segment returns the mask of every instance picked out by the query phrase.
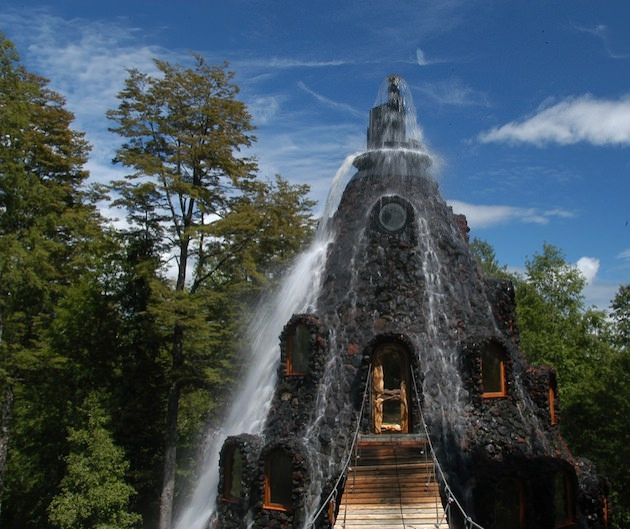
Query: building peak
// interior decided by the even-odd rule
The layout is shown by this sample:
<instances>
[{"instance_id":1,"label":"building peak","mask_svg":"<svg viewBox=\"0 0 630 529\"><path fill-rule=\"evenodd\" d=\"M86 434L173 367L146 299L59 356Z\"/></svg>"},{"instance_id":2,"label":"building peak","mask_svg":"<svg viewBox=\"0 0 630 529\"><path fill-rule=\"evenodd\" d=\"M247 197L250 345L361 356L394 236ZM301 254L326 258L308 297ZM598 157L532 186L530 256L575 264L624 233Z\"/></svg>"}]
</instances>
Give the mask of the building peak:
<instances>
[{"instance_id":1,"label":"building peak","mask_svg":"<svg viewBox=\"0 0 630 529\"><path fill-rule=\"evenodd\" d=\"M386 148L401 148L417 150L421 150L421 137L420 130L417 124L415 108L413 104L411 93L407 84L403 78L395 74L390 74L381 85L375 106L371 109L367 137L367 150L376 150Z\"/></svg>"}]
</instances>

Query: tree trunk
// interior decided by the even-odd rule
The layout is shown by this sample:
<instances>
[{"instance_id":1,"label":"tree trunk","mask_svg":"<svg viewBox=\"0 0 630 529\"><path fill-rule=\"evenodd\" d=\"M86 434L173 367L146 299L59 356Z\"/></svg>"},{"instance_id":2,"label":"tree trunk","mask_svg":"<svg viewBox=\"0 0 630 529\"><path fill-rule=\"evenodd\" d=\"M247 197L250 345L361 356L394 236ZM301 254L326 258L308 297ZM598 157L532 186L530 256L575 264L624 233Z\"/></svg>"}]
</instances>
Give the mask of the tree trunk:
<instances>
[{"instance_id":1,"label":"tree trunk","mask_svg":"<svg viewBox=\"0 0 630 529\"><path fill-rule=\"evenodd\" d=\"M171 385L168 398L168 405L166 421L163 486L161 491L159 529L171 529L173 513L173 504L175 488L176 462L178 413L180 392L179 383L175 380Z\"/></svg>"},{"instance_id":2,"label":"tree trunk","mask_svg":"<svg viewBox=\"0 0 630 529\"><path fill-rule=\"evenodd\" d=\"M3 390L3 394L0 429L0 512L2 506L1 502L3 497L4 487L5 466L7 457L10 428L10 424L12 417L14 394L13 386L7 382Z\"/></svg>"},{"instance_id":3,"label":"tree trunk","mask_svg":"<svg viewBox=\"0 0 630 529\"><path fill-rule=\"evenodd\" d=\"M175 489L175 481L177 465L177 434L180 393L179 373L183 363L183 330L178 325L174 331L172 350L172 366L173 370L171 384L169 391L165 431L165 445L164 460L163 483L160 501L160 508L159 529L171 529L173 518L173 505Z\"/></svg>"}]
</instances>

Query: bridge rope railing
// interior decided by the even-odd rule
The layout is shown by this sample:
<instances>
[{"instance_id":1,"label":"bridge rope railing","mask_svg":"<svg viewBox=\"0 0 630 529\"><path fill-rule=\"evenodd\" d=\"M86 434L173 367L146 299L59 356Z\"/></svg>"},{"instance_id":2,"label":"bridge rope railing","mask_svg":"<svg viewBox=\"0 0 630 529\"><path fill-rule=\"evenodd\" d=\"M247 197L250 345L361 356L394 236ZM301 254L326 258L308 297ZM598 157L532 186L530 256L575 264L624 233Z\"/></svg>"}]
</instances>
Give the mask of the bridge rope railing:
<instances>
[{"instance_id":1,"label":"bridge rope railing","mask_svg":"<svg viewBox=\"0 0 630 529\"><path fill-rule=\"evenodd\" d=\"M435 451L433 445L426 422L423 411L422 403L413 371L411 369L411 375L415 397L419 412L422 425L434 466L437 470L438 476L441 481L443 489L447 499L447 504L444 510L444 514L442 518L436 525L438 529L442 523L445 517L448 518L453 505L457 508L463 518L466 529L485 529L473 520L467 513L456 497L447 481L446 476L440 464ZM449 528L451 525L449 521Z\"/></svg>"},{"instance_id":2,"label":"bridge rope railing","mask_svg":"<svg viewBox=\"0 0 630 529\"><path fill-rule=\"evenodd\" d=\"M446 476L438 460L429 432L424 415L421 400L413 370L411 375L415 397L432 461L442 485L447 501L441 518L436 508L436 522L435 527L439 529L445 521L451 528L450 513L453 506L458 509L463 519L465 529L485 529L470 517L456 497L447 481ZM350 449L338 478L329 495L322 503L319 509L304 525L305 529L312 528L323 511L335 501L338 495L339 486L349 467L353 456L356 452L356 445L358 440L366 404L368 399L372 369L371 363L367 371L367 375L359 413Z\"/></svg>"},{"instance_id":3,"label":"bridge rope railing","mask_svg":"<svg viewBox=\"0 0 630 529\"><path fill-rule=\"evenodd\" d=\"M347 456L338 478L329 495L322 503L318 510L305 524L305 529L313 527L318 518L326 508L330 506L332 502L336 501L338 494L339 485L346 474L353 456L356 452L356 445L358 440L370 385L369 382L372 370L371 362L368 367L364 391L361 402L361 405L351 445Z\"/></svg>"}]
</instances>

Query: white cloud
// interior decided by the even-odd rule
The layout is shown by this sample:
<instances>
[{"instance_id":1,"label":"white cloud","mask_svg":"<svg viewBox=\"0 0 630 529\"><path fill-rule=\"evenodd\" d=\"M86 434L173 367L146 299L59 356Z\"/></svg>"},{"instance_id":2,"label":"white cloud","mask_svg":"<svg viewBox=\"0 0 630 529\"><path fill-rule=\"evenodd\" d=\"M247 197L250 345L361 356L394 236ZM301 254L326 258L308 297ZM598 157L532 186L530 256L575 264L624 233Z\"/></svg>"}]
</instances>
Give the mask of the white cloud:
<instances>
[{"instance_id":1,"label":"white cloud","mask_svg":"<svg viewBox=\"0 0 630 529\"><path fill-rule=\"evenodd\" d=\"M312 90L304 83L301 80L298 84L298 87L316 99L321 103L329 107L347 112L354 116L362 118L365 117L365 112L361 112L349 105L342 103L337 102L318 93Z\"/></svg>"},{"instance_id":2,"label":"white cloud","mask_svg":"<svg viewBox=\"0 0 630 529\"><path fill-rule=\"evenodd\" d=\"M621 252L617 255L617 258L626 260L630 260L630 248L628 248Z\"/></svg>"},{"instance_id":3,"label":"white cloud","mask_svg":"<svg viewBox=\"0 0 630 529\"><path fill-rule=\"evenodd\" d=\"M599 271L600 263L599 259L592 257L584 256L577 260L576 266L586 280L588 284L593 284L598 271Z\"/></svg>"},{"instance_id":4,"label":"white cloud","mask_svg":"<svg viewBox=\"0 0 630 529\"><path fill-rule=\"evenodd\" d=\"M574 25L576 29L582 32L590 34L599 39L600 39L608 56L613 59L625 59L630 58L630 53L622 53L612 50L608 35L608 29L604 24L599 24L591 28Z\"/></svg>"},{"instance_id":5,"label":"white cloud","mask_svg":"<svg viewBox=\"0 0 630 529\"><path fill-rule=\"evenodd\" d=\"M84 131L93 149L87 167L90 171L92 181L107 182L111 176L118 172L110 165L115 151L121 140L107 129L111 125L105 117L105 112L119 104L116 95L123 87L128 68L135 68L151 74L158 72L152 59L156 57L172 61L190 61L189 54L176 54L162 48L138 42L138 31L124 22L106 23L76 18L66 19L52 15L44 10L26 10L22 12L0 12L0 24L10 27L23 61L28 70L50 79L49 87L64 96L67 108L75 114L74 129Z\"/></svg>"},{"instance_id":6,"label":"white cloud","mask_svg":"<svg viewBox=\"0 0 630 529\"><path fill-rule=\"evenodd\" d=\"M583 256L576 262L575 266L584 277L586 282L583 292L585 300L585 305L588 307L594 306L598 309L603 310L608 310L613 299L620 285L611 284L599 281L598 274L600 267L600 259L593 257Z\"/></svg>"},{"instance_id":7,"label":"white cloud","mask_svg":"<svg viewBox=\"0 0 630 529\"><path fill-rule=\"evenodd\" d=\"M424 53L420 48L416 48L416 58L418 65L423 66L425 66L431 64L426 58Z\"/></svg>"},{"instance_id":8,"label":"white cloud","mask_svg":"<svg viewBox=\"0 0 630 529\"><path fill-rule=\"evenodd\" d=\"M545 211L540 211L535 208L524 208L501 205L477 205L455 200L449 200L448 203L456 213L465 214L470 228L486 228L516 221L525 223L546 224L554 217L570 218L575 215L569 211L557 209Z\"/></svg>"},{"instance_id":9,"label":"white cloud","mask_svg":"<svg viewBox=\"0 0 630 529\"><path fill-rule=\"evenodd\" d=\"M256 96L248 100L248 108L252 116L252 121L259 125L263 125L269 122L277 113L280 107L280 96Z\"/></svg>"},{"instance_id":10,"label":"white cloud","mask_svg":"<svg viewBox=\"0 0 630 529\"><path fill-rule=\"evenodd\" d=\"M22 53L26 58L30 68L50 78L52 87L66 96L70 107L81 107L81 113L101 116L122 86L126 73L125 68L136 68L150 72L156 71L152 58L173 55L158 46L139 45L136 38L138 31L123 24L105 23L80 19L65 19L39 11L29 11L22 14L2 14L0 22L10 24L16 34L22 34L27 45Z\"/></svg>"},{"instance_id":11,"label":"white cloud","mask_svg":"<svg viewBox=\"0 0 630 529\"><path fill-rule=\"evenodd\" d=\"M418 92L424 96L432 99L441 105L466 106L482 106L486 107L490 106L488 98L484 93L476 91L458 79L450 79L436 83L424 83L414 87Z\"/></svg>"},{"instance_id":12,"label":"white cloud","mask_svg":"<svg viewBox=\"0 0 630 529\"><path fill-rule=\"evenodd\" d=\"M319 68L335 66L341 66L349 64L353 64L353 62L341 60L313 61L298 59L274 58L268 61L265 61L265 65L276 68Z\"/></svg>"},{"instance_id":13,"label":"white cloud","mask_svg":"<svg viewBox=\"0 0 630 529\"><path fill-rule=\"evenodd\" d=\"M553 143L564 145L585 142L595 145L630 145L630 94L616 100L597 99L590 95L586 95L579 97L569 98L553 105L541 107L536 114L523 120L511 122L481 134L479 138L483 143L492 142L532 143L538 145Z\"/></svg>"},{"instance_id":14,"label":"white cloud","mask_svg":"<svg viewBox=\"0 0 630 529\"><path fill-rule=\"evenodd\" d=\"M311 68L315 69L335 67L360 64L367 64L363 61L337 59L323 60L311 60L299 58L285 57L276 57L270 58L264 57L245 59L236 56L230 63L238 64L239 69L245 69L253 71L272 69L278 71L296 69L307 69ZM271 74L268 72L256 75L255 78L262 79L268 78Z\"/></svg>"},{"instance_id":15,"label":"white cloud","mask_svg":"<svg viewBox=\"0 0 630 529\"><path fill-rule=\"evenodd\" d=\"M543 213L543 216L547 218L550 217L570 218L575 217L575 213L557 208L552 210L548 210Z\"/></svg>"},{"instance_id":16,"label":"white cloud","mask_svg":"<svg viewBox=\"0 0 630 529\"><path fill-rule=\"evenodd\" d=\"M582 275L586 282L583 291L585 307L594 307L597 309L606 311L610 309L611 303L619 288L619 284L613 284L600 280L598 274L602 265L599 258L587 256L583 256L578 259L574 266ZM630 258L630 249L628 255Z\"/></svg>"}]
</instances>

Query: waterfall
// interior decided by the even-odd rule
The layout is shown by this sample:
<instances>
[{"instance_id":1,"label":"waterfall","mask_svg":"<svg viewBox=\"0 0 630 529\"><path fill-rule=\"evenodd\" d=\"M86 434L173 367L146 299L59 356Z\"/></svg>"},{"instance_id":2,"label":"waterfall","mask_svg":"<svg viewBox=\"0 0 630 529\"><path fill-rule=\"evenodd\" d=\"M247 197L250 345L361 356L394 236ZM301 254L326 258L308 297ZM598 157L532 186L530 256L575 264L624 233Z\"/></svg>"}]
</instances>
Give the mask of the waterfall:
<instances>
[{"instance_id":1,"label":"waterfall","mask_svg":"<svg viewBox=\"0 0 630 529\"><path fill-rule=\"evenodd\" d=\"M250 325L247 336L248 371L220 431L214 436L206 453L202 471L191 499L177 520L175 529L204 529L214 511L219 477L219 453L226 437L242 433L258 434L262 431L271 403L276 381L276 371L280 357L279 336L284 326L293 314L305 312L313 305L319 292L320 282L326 261L326 252L333 235L330 221L335 212L356 154L348 156L337 171L331 184L325 207L313 242L295 261L284 277L277 292L258 307Z\"/></svg>"}]
</instances>

